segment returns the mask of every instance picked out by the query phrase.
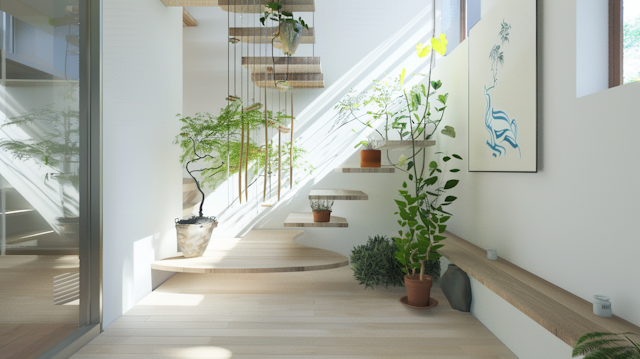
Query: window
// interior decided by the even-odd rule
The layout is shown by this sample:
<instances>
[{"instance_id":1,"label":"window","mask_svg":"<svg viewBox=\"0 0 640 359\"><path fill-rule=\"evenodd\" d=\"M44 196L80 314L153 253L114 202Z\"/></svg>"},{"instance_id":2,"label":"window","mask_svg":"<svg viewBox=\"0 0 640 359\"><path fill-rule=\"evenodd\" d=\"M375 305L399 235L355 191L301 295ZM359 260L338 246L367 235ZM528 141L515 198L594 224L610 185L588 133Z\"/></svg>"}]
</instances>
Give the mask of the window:
<instances>
[{"instance_id":1,"label":"window","mask_svg":"<svg viewBox=\"0 0 640 359\"><path fill-rule=\"evenodd\" d=\"M612 87L640 80L640 2L633 0L609 0L609 87Z\"/></svg>"}]
</instances>

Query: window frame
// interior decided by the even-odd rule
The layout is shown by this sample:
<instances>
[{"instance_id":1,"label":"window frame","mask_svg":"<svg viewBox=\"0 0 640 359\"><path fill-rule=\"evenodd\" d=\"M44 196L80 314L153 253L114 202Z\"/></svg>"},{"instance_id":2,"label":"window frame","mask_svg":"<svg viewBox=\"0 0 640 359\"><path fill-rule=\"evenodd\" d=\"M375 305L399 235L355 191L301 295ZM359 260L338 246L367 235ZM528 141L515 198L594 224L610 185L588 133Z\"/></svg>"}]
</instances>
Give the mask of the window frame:
<instances>
[{"instance_id":1,"label":"window frame","mask_svg":"<svg viewBox=\"0 0 640 359\"><path fill-rule=\"evenodd\" d=\"M623 22L623 0L609 0L609 88L615 87L623 84Z\"/></svg>"}]
</instances>

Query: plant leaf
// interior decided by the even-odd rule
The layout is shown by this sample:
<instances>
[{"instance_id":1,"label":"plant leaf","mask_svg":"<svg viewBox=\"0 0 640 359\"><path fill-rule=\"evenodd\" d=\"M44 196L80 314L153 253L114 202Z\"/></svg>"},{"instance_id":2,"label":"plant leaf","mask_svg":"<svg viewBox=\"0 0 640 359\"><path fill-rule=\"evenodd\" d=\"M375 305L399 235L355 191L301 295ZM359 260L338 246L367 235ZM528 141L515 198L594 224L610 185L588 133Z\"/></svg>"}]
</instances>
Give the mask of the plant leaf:
<instances>
[{"instance_id":1,"label":"plant leaf","mask_svg":"<svg viewBox=\"0 0 640 359\"><path fill-rule=\"evenodd\" d=\"M445 128L440 132L444 135L445 135L455 139L456 135L454 128L450 126L445 126ZM457 155L453 155L454 157Z\"/></svg>"}]
</instances>

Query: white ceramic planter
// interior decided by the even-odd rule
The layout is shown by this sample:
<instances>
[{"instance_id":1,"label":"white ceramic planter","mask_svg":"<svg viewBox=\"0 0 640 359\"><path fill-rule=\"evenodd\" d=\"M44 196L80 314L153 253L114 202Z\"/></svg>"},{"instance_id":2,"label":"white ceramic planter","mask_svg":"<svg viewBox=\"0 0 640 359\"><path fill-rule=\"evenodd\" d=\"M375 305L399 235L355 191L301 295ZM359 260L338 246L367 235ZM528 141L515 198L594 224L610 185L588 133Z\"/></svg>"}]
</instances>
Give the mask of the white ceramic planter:
<instances>
[{"instance_id":1,"label":"white ceramic planter","mask_svg":"<svg viewBox=\"0 0 640 359\"><path fill-rule=\"evenodd\" d=\"M282 49L284 54L290 56L294 55L300 43L302 34L302 26L297 23L295 25L291 23L284 23L284 22L280 24L279 35L273 43L274 47ZM299 31L295 31L296 28Z\"/></svg>"},{"instance_id":2,"label":"white ceramic planter","mask_svg":"<svg viewBox=\"0 0 640 359\"><path fill-rule=\"evenodd\" d=\"M593 308L594 314L603 317L612 317L612 308L610 298L606 296L602 295L594 295Z\"/></svg>"},{"instance_id":3,"label":"white ceramic planter","mask_svg":"<svg viewBox=\"0 0 640 359\"><path fill-rule=\"evenodd\" d=\"M212 223L205 224L176 224L177 238L179 247L184 257L188 258L193 257L198 257L203 255L208 245L214 228L217 227L217 223Z\"/></svg>"}]
</instances>

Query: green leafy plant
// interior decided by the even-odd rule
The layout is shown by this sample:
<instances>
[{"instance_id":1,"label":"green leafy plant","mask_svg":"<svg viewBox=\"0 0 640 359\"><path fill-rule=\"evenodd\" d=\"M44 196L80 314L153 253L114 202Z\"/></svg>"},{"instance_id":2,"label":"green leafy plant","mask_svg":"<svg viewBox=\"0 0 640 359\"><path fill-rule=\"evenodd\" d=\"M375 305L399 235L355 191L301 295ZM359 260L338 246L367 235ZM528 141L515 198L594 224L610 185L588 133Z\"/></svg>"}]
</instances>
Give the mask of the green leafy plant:
<instances>
[{"instance_id":1,"label":"green leafy plant","mask_svg":"<svg viewBox=\"0 0 640 359\"><path fill-rule=\"evenodd\" d=\"M367 139L369 140L365 140L361 141L354 146L354 148L360 147L360 146L364 147L365 150L374 150L375 148L375 141L371 139Z\"/></svg>"},{"instance_id":2,"label":"green leafy plant","mask_svg":"<svg viewBox=\"0 0 640 359\"><path fill-rule=\"evenodd\" d=\"M354 247L351 253L350 262L354 273L354 277L359 281L359 284L364 284L365 288L383 285L386 289L389 285L396 286L402 286L404 274L398 261L395 259L394 254L397 249L393 242L386 237L378 235L374 237L369 237L366 244Z\"/></svg>"},{"instance_id":3,"label":"green leafy plant","mask_svg":"<svg viewBox=\"0 0 640 359\"><path fill-rule=\"evenodd\" d=\"M294 31L296 32L300 31L295 27L295 24L299 24L304 28L308 29L308 25L300 16L297 21L294 17L293 13L289 12L283 10L283 7L278 0L277 2L268 2L266 6L267 8L260 20L263 26L267 26L265 23L267 19L280 23L289 23L294 24Z\"/></svg>"},{"instance_id":4,"label":"green leafy plant","mask_svg":"<svg viewBox=\"0 0 640 359\"><path fill-rule=\"evenodd\" d=\"M325 200L310 200L310 205L312 209L312 211L317 212L319 212L332 211L332 207L334 203L333 201Z\"/></svg>"},{"instance_id":5,"label":"green leafy plant","mask_svg":"<svg viewBox=\"0 0 640 359\"><path fill-rule=\"evenodd\" d=\"M399 209L395 214L399 216L398 223L402 228L398 232L399 236L393 238L399 250L394 254L406 273L415 275L419 268L420 280L422 280L430 263L442 257L438 251L443 245L439 243L446 238L443 234L447 227L447 222L453 215L445 209L458 198L446 193L458 185L459 180L446 178L450 174L460 172L458 168L448 169L448 165L463 158L456 154L449 155L442 152L435 152L436 157L427 163L426 149L416 149L416 140L431 139L441 124L447 105L449 95L436 93L442 86L441 81L431 81L431 72L427 86L423 84L415 86L409 91L403 90L404 108L399 113L400 117L408 119L406 129L412 142L412 156L408 158L404 156L400 158L399 163L406 164L409 182L403 182L402 188L399 192L401 199L395 201ZM440 40L432 39L432 47L439 53L446 54L446 38L441 35ZM440 133L455 138L455 129L447 125ZM417 44L418 57L425 57L430 49ZM431 100L432 95L438 104L432 105ZM404 82L404 69L401 78L401 86ZM432 51L431 61L433 65L434 55Z\"/></svg>"},{"instance_id":6,"label":"green leafy plant","mask_svg":"<svg viewBox=\"0 0 640 359\"><path fill-rule=\"evenodd\" d=\"M65 193L65 186L70 185L78 191L79 185L79 174L77 170L79 161L79 111L70 106L63 110L56 110L51 104L27 114L10 118L0 128L12 126L28 129L38 129L32 138L24 140L16 140L10 139L0 141L0 148L11 153L13 157L19 160L34 160L41 166L46 166L49 172L46 173L44 181L53 180L60 184L60 205L65 217L76 217L69 207L74 205L69 203L70 194ZM75 102L74 96L69 94L64 97L68 102Z\"/></svg>"},{"instance_id":7,"label":"green leafy plant","mask_svg":"<svg viewBox=\"0 0 640 359\"><path fill-rule=\"evenodd\" d=\"M357 246L351 251L350 261L355 277L360 283L365 285L365 289L369 287L373 288L377 286L404 286L404 272L400 263L396 260L395 255L397 249L396 245L385 236L369 237L367 244ZM440 277L440 261L432 261L426 269L426 273L430 275L436 279Z\"/></svg>"},{"instance_id":8,"label":"green leafy plant","mask_svg":"<svg viewBox=\"0 0 640 359\"><path fill-rule=\"evenodd\" d=\"M583 335L578 341L572 353L572 357L584 355L584 359L636 359L640 358L640 345L638 341L634 341L629 337L638 337L638 334L630 333L611 333L596 332Z\"/></svg>"}]
</instances>

